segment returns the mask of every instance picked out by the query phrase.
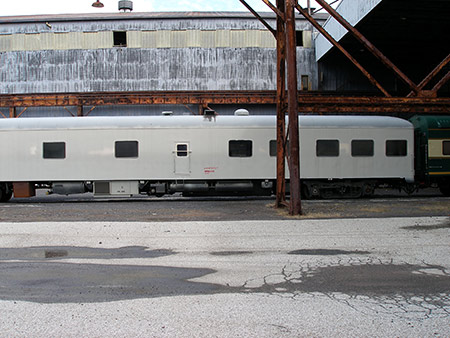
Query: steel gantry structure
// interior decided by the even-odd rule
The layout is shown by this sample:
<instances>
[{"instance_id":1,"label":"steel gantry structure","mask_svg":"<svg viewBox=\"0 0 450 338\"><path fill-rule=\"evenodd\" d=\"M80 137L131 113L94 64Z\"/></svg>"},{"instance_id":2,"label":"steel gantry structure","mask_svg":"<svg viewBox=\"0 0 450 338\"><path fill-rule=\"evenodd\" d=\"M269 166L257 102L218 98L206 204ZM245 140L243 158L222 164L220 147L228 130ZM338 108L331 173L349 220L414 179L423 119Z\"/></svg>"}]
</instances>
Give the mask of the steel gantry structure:
<instances>
[{"instance_id":1,"label":"steel gantry structure","mask_svg":"<svg viewBox=\"0 0 450 338\"><path fill-rule=\"evenodd\" d=\"M268 0L262 0L277 16L277 30L272 29L244 0L240 0L274 35L277 41L277 164L277 206L288 204L290 215L298 215L302 213L300 190L299 136L298 119L299 107L301 112L307 112L307 97L298 95L297 77L295 9L305 18L335 47L341 52L354 64L368 80L375 87L383 94L383 98L360 98L356 100L377 103L385 102L393 99L389 92L337 41L312 17L310 8L305 9L295 0L276 0L276 6ZM387 57L324 0L316 0L316 2L353 36L357 41L408 86L410 91L406 98L399 98L397 102L403 102L412 111L416 104L424 104L428 97L433 106L438 104L437 93L450 78L450 70L430 90L423 90L441 71L450 61L450 54L417 85ZM338 112L342 109L348 112L352 109L351 102L356 103L352 97L337 97L333 112ZM290 201L286 204L285 173L285 161L286 157L289 166L290 178ZM450 109L448 100L444 100L443 113L449 113ZM391 100L391 104L386 104L383 113L393 109L394 105ZM289 118L288 127L285 126L285 119L286 111ZM289 149L287 149L287 139L289 139ZM413 97L419 98L414 102ZM431 111L436 114L437 109Z\"/></svg>"},{"instance_id":2,"label":"steel gantry structure","mask_svg":"<svg viewBox=\"0 0 450 338\"><path fill-rule=\"evenodd\" d=\"M277 91L160 91L65 93L31 94L0 94L0 107L9 107L9 116L0 112L3 117L19 117L30 107L58 106L63 107L77 107L76 112L72 112L66 108L72 116L87 116L97 106L112 105L189 104L199 105L199 115L211 104L277 104L277 174L276 203L277 207L288 206L290 214L297 215L302 213L300 190L299 136L298 113L369 114L450 114L450 97L438 97L438 92L450 78L450 71L439 79L438 75L447 69L450 62L450 53L418 83L414 82L360 32L332 8L330 4L323 0L315 1L349 32L361 45L379 60L382 65L394 73L397 78L409 88L408 94L403 96L394 96L357 60L355 56L336 40L314 19L310 8L304 8L295 0L276 0L275 5L268 0L261 0L277 15L277 28L272 27L244 0L238 0L275 36L277 43ZM302 16L358 69L361 74L379 91L373 96L350 95L343 93L317 92L298 90L297 81L296 32L295 24L296 12ZM287 162L290 174L290 198L286 200L285 175ZM286 114L289 118L286 127Z\"/></svg>"}]
</instances>

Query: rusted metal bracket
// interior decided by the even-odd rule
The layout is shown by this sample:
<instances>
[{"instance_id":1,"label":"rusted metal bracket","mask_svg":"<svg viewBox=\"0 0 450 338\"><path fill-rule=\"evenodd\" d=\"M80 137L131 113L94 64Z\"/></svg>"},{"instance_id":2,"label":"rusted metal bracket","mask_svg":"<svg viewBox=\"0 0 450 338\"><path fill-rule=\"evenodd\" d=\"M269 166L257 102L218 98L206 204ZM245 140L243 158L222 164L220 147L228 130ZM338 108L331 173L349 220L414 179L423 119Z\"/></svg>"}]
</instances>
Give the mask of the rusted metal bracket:
<instances>
[{"instance_id":1,"label":"rusted metal bracket","mask_svg":"<svg viewBox=\"0 0 450 338\"><path fill-rule=\"evenodd\" d=\"M316 0L316 2L322 6L331 16L345 28L376 57L386 66L390 69L404 82L408 85L413 92L418 93L420 91L417 85L411 80L392 62L380 51L369 41L356 29L344 18L334 9L327 3L323 0Z\"/></svg>"},{"instance_id":2,"label":"rusted metal bracket","mask_svg":"<svg viewBox=\"0 0 450 338\"><path fill-rule=\"evenodd\" d=\"M68 108L64 106L63 109L67 111L72 117L73 117L77 116L71 112Z\"/></svg>"},{"instance_id":3,"label":"rusted metal bracket","mask_svg":"<svg viewBox=\"0 0 450 338\"><path fill-rule=\"evenodd\" d=\"M285 12L281 11L276 7L268 0L262 0L272 11L276 13L279 18L284 21L285 21Z\"/></svg>"},{"instance_id":4,"label":"rusted metal bracket","mask_svg":"<svg viewBox=\"0 0 450 338\"><path fill-rule=\"evenodd\" d=\"M437 93L442 87L444 85L450 80L450 71L433 87L432 91L435 95L436 97L437 95Z\"/></svg>"},{"instance_id":5,"label":"rusted metal bracket","mask_svg":"<svg viewBox=\"0 0 450 338\"><path fill-rule=\"evenodd\" d=\"M297 3L296 3L295 7L324 37L344 54L362 73L363 75L387 97L391 96L379 83L355 58L351 56L349 52L343 48L341 44L336 41L312 16L304 9Z\"/></svg>"},{"instance_id":6,"label":"rusted metal bracket","mask_svg":"<svg viewBox=\"0 0 450 338\"><path fill-rule=\"evenodd\" d=\"M25 107L21 112L22 113L20 113L16 116L15 117L19 118L28 108L29 107Z\"/></svg>"},{"instance_id":7,"label":"rusted metal bracket","mask_svg":"<svg viewBox=\"0 0 450 338\"><path fill-rule=\"evenodd\" d=\"M258 13L244 0L239 0L259 21L276 37L276 30L273 29Z\"/></svg>"},{"instance_id":8,"label":"rusted metal bracket","mask_svg":"<svg viewBox=\"0 0 450 338\"><path fill-rule=\"evenodd\" d=\"M312 14L315 14L321 11L322 9L323 8L319 8L315 10L315 12L314 10ZM332 1L332 2L328 4L331 6L336 3L342 0L334 0L336 1Z\"/></svg>"},{"instance_id":9,"label":"rusted metal bracket","mask_svg":"<svg viewBox=\"0 0 450 338\"><path fill-rule=\"evenodd\" d=\"M96 106L94 106L92 107L91 108L85 115L84 113L84 116L88 116L95 108L96 110Z\"/></svg>"},{"instance_id":10,"label":"rusted metal bracket","mask_svg":"<svg viewBox=\"0 0 450 338\"><path fill-rule=\"evenodd\" d=\"M418 97L423 95L420 95L425 87L426 86L427 86L430 81L434 79L437 75L450 61L450 53L437 67L430 72L418 86L420 90ZM442 85L438 86L439 82L435 87L438 89L433 88L432 93L433 91L432 96L437 96L437 92L440 88L441 86L445 84L448 79L444 80L445 76L441 81L443 80L445 81ZM415 94L414 92L410 92L407 97L411 97Z\"/></svg>"}]
</instances>

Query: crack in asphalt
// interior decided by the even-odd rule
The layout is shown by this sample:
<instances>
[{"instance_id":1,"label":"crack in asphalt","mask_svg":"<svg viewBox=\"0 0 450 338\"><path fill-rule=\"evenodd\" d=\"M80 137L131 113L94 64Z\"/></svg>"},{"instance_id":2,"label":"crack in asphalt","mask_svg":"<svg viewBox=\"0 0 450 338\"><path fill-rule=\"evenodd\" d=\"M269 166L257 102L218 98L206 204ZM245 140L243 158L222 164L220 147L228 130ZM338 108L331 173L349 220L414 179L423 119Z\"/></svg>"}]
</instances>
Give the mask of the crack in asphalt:
<instances>
[{"instance_id":1,"label":"crack in asphalt","mask_svg":"<svg viewBox=\"0 0 450 338\"><path fill-rule=\"evenodd\" d=\"M450 316L450 272L442 266L430 264L424 261L418 264L413 264L363 255L362 251L338 251L345 254L334 256L325 251L327 258L313 263L307 259L290 261L281 267L280 272L246 280L239 286L201 282L197 281L218 271L207 268L183 268L171 266L139 265L104 264L84 263L82 259L113 260L128 258L139 258L150 259L178 254L171 250L134 246L111 249L59 246L53 247L0 248L0 300L27 301L42 303L77 303L108 302L121 300L189 295L200 295L242 293L260 294L297 299L304 297L325 297L358 311L368 313L389 314L404 318L426 319L432 317ZM247 251L219 251L211 253L219 256L250 255ZM77 259L77 262L63 262L62 259ZM309 253L324 253L323 248Z\"/></svg>"},{"instance_id":2,"label":"crack in asphalt","mask_svg":"<svg viewBox=\"0 0 450 338\"><path fill-rule=\"evenodd\" d=\"M271 274L263 277L260 281L260 285L256 287L257 279L244 282L243 289L252 284L252 292L262 292L285 297L287 295L293 299L309 295L313 297L324 297L349 307L358 312L396 315L395 316L401 318L426 319L432 317L445 317L450 316L450 273L443 267L429 264L417 265L405 263L394 263L392 259L385 261L369 258L363 260L352 257L346 258L339 258L335 264L317 265L313 266L307 262L301 262L294 265L284 265L279 275ZM270 282L270 280L276 280L277 276L279 282Z\"/></svg>"}]
</instances>

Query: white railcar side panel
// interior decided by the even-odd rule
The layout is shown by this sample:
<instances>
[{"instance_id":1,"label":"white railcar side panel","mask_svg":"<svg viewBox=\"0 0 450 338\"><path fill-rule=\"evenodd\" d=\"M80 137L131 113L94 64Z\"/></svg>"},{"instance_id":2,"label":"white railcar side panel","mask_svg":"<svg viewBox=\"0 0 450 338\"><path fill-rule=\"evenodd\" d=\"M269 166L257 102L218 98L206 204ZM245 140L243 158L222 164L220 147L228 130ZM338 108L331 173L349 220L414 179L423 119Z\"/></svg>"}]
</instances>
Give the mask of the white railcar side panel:
<instances>
[{"instance_id":1,"label":"white railcar side panel","mask_svg":"<svg viewBox=\"0 0 450 338\"><path fill-rule=\"evenodd\" d=\"M117 180L131 180L216 179L265 179L274 177L275 169L275 159L269 156L269 140L274 138L272 130L262 129L164 129L68 130L42 131L0 131L0 143L15 145L1 148L1 156L9 161L4 161L0 173L1 181L74 181ZM228 140L253 140L253 156L240 158L228 157ZM114 149L116 141L138 141L139 153L138 158L115 158ZM66 142L66 159L43 159L43 142ZM189 143L189 172L177 172L175 167L177 158L176 147L177 143Z\"/></svg>"},{"instance_id":2,"label":"white railcar side panel","mask_svg":"<svg viewBox=\"0 0 450 338\"><path fill-rule=\"evenodd\" d=\"M0 126L1 157L0 182L41 181L151 180L208 180L275 179L277 158L269 155L269 142L276 139L275 120L274 116L256 117L219 117L209 120L199 116L173 117L110 118L52 119L29 119L22 121L1 121ZM414 173L413 159L414 149L413 128L410 123L399 119L383 117L356 117L300 116L300 172L303 179L332 179L405 178L413 181ZM115 141L138 141L138 158L116 158L114 153ZM229 140L252 140L252 157L229 157ZM339 140L339 157L316 157L316 140ZM67 156L63 159L43 159L43 142L65 142ZM374 155L369 157L351 157L351 141L356 140L374 140ZM395 157L386 157L385 148L386 140L407 140L407 156ZM188 144L188 156L177 157L177 144Z\"/></svg>"},{"instance_id":3,"label":"white railcar side panel","mask_svg":"<svg viewBox=\"0 0 450 338\"><path fill-rule=\"evenodd\" d=\"M305 128L300 130L300 161L301 163L300 172L302 179L338 179L353 178L357 179L368 178L404 178L412 181L414 178L414 142L412 129L381 128ZM339 156L335 157L320 157L316 156L316 142L319 140L339 140ZM373 140L374 144L374 152L373 156L367 157L353 157L351 151L351 144L352 140ZM386 156L386 140L407 140L407 156L395 157Z\"/></svg>"}]
</instances>

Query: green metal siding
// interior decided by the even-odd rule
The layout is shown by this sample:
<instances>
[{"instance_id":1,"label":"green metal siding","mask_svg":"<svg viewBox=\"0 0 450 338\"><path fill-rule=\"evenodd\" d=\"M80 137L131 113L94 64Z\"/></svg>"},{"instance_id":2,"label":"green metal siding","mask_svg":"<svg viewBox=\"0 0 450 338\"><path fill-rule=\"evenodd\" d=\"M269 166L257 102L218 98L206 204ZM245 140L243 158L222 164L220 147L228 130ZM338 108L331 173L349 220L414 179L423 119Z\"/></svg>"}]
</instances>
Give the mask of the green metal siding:
<instances>
[{"instance_id":1,"label":"green metal siding","mask_svg":"<svg viewBox=\"0 0 450 338\"><path fill-rule=\"evenodd\" d=\"M441 180L450 178L450 157L442 155L441 156L433 154L434 150L430 150L429 145L436 141L441 142L444 140L450 140L450 116L415 116L409 120L413 123L415 130L415 163L416 177L419 181L423 181L428 184L431 183L439 183Z\"/></svg>"}]
</instances>

